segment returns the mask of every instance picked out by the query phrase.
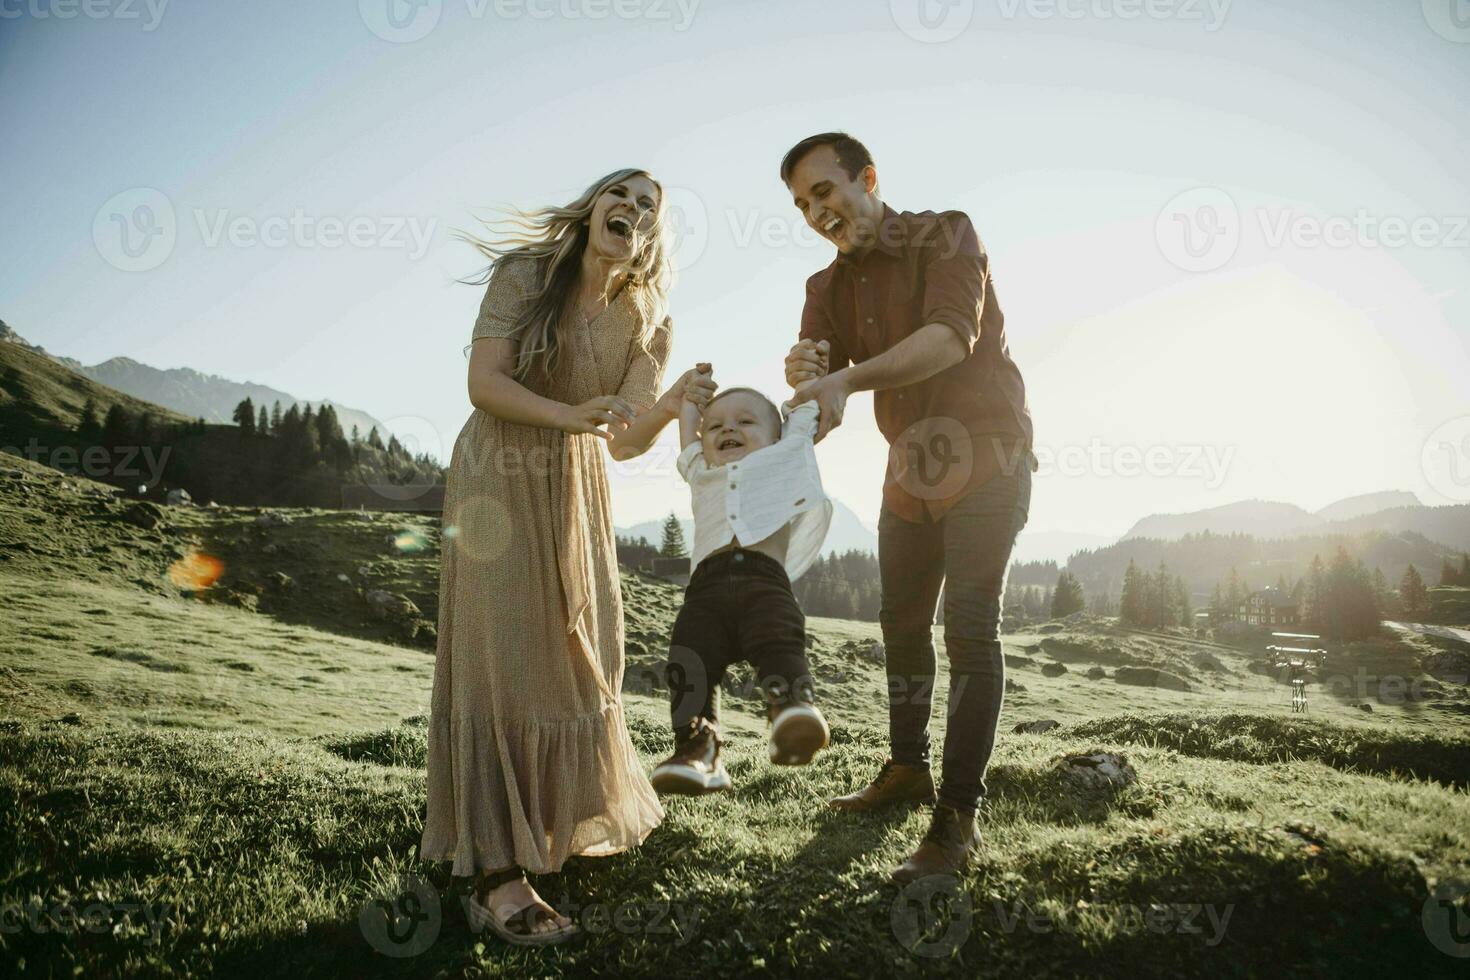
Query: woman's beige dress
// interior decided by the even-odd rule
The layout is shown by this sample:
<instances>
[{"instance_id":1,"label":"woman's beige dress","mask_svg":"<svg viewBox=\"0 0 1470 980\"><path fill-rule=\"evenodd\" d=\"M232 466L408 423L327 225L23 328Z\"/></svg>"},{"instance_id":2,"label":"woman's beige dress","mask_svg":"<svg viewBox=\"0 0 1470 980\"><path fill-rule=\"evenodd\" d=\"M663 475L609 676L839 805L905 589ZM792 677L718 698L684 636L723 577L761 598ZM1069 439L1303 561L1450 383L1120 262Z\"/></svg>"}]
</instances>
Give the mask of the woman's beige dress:
<instances>
[{"instance_id":1,"label":"woman's beige dress","mask_svg":"<svg viewBox=\"0 0 1470 980\"><path fill-rule=\"evenodd\" d=\"M572 855L608 855L638 845L664 816L629 738L619 697L624 667L623 611L601 438L506 422L476 409L457 438L446 482L437 652L428 735L427 810L420 857L430 861L452 860L455 876L518 865L532 872L554 872ZM626 289L591 322L577 315L561 335L563 369L551 380L527 385L540 394L570 404L617 393L644 411L655 403L668 355L672 325L665 319L645 348L638 340L642 320ZM496 265L472 337L507 337L533 286L533 262L513 257Z\"/></svg>"}]
</instances>

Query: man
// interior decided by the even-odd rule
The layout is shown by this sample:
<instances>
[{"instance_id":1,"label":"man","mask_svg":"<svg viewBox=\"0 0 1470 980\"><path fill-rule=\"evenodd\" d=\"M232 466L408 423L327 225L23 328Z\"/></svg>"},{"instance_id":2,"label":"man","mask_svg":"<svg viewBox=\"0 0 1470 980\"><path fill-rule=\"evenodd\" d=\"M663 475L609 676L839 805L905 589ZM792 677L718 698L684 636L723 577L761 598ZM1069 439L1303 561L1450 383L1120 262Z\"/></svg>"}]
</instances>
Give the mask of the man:
<instances>
[{"instance_id":1,"label":"man","mask_svg":"<svg viewBox=\"0 0 1470 980\"><path fill-rule=\"evenodd\" d=\"M781 176L808 224L837 248L836 260L808 280L799 341L785 360L789 384L816 379L792 399L820 403L819 439L841 422L846 400L854 391L873 390L876 420L891 447L879 521L880 613L888 675L891 755L870 784L829 804L838 810L859 811L910 801L935 803L930 828L914 853L892 875L899 882L962 870L980 837L976 815L1003 699L1004 674L999 625L1004 579L1016 536L1028 518L1033 470L1032 427L1022 378L1009 353L985 251L964 212L896 212L882 201L874 162L863 144L844 133L824 133L801 141L782 160ZM936 664L931 628L942 585L950 680L941 787L937 795L929 769L929 715Z\"/></svg>"}]
</instances>

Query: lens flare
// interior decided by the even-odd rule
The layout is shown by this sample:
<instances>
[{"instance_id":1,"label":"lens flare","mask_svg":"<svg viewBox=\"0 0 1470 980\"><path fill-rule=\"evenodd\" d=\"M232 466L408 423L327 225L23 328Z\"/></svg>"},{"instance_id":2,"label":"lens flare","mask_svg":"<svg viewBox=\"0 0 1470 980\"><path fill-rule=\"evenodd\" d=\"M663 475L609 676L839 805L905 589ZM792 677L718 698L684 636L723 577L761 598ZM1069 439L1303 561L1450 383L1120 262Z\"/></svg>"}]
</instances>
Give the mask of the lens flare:
<instances>
[{"instance_id":1,"label":"lens flare","mask_svg":"<svg viewBox=\"0 0 1470 980\"><path fill-rule=\"evenodd\" d=\"M393 547L403 553L411 554L426 551L429 545L426 537L421 533L412 529L400 531L396 534L393 541Z\"/></svg>"},{"instance_id":2,"label":"lens flare","mask_svg":"<svg viewBox=\"0 0 1470 980\"><path fill-rule=\"evenodd\" d=\"M217 557L197 551L188 554L174 562L169 569L168 577L177 587L196 590L208 589L223 575L224 563Z\"/></svg>"}]
</instances>

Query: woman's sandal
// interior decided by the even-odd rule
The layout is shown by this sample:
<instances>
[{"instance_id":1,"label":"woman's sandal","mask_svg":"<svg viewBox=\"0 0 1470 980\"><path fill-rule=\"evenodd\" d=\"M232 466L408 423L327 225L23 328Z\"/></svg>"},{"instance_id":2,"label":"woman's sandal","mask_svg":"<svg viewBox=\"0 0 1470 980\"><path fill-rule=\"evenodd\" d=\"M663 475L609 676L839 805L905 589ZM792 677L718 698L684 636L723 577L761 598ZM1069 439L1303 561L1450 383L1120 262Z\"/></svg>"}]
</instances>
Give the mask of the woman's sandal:
<instances>
[{"instance_id":1,"label":"woman's sandal","mask_svg":"<svg viewBox=\"0 0 1470 980\"><path fill-rule=\"evenodd\" d=\"M525 946L538 946L560 943L579 931L575 923L543 932L536 932L536 927L547 921L554 921L556 913L542 901L534 902L512 914L503 922L497 919L493 910L481 904L473 892L466 911L472 930L478 932L487 926L507 943ZM513 867L486 877L486 893L515 880L525 880L524 869Z\"/></svg>"}]
</instances>

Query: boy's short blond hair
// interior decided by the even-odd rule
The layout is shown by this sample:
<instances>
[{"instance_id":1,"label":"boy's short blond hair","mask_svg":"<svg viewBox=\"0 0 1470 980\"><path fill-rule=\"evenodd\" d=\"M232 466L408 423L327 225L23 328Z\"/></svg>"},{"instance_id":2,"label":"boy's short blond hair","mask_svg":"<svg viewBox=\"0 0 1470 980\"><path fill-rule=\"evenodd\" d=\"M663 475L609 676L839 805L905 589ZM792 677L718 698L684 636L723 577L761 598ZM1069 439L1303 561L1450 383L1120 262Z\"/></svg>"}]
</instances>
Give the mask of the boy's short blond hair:
<instances>
[{"instance_id":1,"label":"boy's short blond hair","mask_svg":"<svg viewBox=\"0 0 1470 980\"><path fill-rule=\"evenodd\" d=\"M720 391L704 408L705 413L718 401L726 396L743 393L754 396L763 406L762 411L768 411L775 430L778 435L782 431L783 422L780 410L765 394L756 389L747 387L732 387Z\"/></svg>"}]
</instances>

